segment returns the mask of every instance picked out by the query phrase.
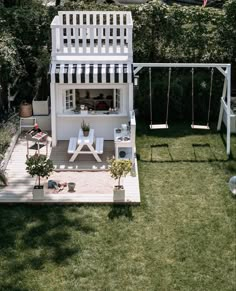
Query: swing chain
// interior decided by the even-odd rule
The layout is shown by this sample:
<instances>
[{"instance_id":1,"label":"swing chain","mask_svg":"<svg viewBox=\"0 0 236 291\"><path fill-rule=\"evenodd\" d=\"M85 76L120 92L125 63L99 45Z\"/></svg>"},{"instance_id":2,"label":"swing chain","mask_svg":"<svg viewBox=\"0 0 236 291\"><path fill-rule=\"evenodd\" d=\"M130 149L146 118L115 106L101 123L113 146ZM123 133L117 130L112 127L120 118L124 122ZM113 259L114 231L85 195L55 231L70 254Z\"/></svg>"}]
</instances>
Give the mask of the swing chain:
<instances>
[{"instance_id":1,"label":"swing chain","mask_svg":"<svg viewBox=\"0 0 236 291\"><path fill-rule=\"evenodd\" d=\"M194 114L194 68L191 69L192 77L192 124L194 127L194 119L195 121Z\"/></svg>"},{"instance_id":2,"label":"swing chain","mask_svg":"<svg viewBox=\"0 0 236 291\"><path fill-rule=\"evenodd\" d=\"M194 125L194 92L194 68L192 68L192 123L191 127L197 129L209 129L210 114L211 110L211 103L212 95L213 81L214 69L212 66L211 72L210 85L209 100L208 107L207 122L206 126L204 125Z\"/></svg>"},{"instance_id":3,"label":"swing chain","mask_svg":"<svg viewBox=\"0 0 236 291\"><path fill-rule=\"evenodd\" d=\"M169 67L168 83L167 98L167 102L166 117L166 127L168 123L169 109L170 93L170 89L171 75L172 69L173 68Z\"/></svg>"},{"instance_id":4,"label":"swing chain","mask_svg":"<svg viewBox=\"0 0 236 291\"><path fill-rule=\"evenodd\" d=\"M149 97L150 101L150 123L152 127L152 88L151 83L152 79L151 81L152 76L151 71L151 67L149 67L149 95L150 99Z\"/></svg>"},{"instance_id":5,"label":"swing chain","mask_svg":"<svg viewBox=\"0 0 236 291\"><path fill-rule=\"evenodd\" d=\"M211 107L212 91L213 86L213 82L214 68L211 69L211 73L210 88L209 98L208 111L207 126L209 126L210 115Z\"/></svg>"}]
</instances>

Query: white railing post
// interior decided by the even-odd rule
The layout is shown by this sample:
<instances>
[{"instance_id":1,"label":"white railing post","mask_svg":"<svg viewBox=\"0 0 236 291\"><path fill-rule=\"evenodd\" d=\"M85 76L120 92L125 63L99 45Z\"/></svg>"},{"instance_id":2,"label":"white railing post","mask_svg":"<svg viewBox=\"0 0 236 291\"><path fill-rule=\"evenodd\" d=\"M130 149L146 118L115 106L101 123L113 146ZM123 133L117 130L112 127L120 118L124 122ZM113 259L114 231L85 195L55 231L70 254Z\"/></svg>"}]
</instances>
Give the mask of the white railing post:
<instances>
[{"instance_id":1,"label":"white railing post","mask_svg":"<svg viewBox=\"0 0 236 291\"><path fill-rule=\"evenodd\" d=\"M61 25L59 28L60 39L58 53L63 53L64 51L64 33L63 28Z\"/></svg>"},{"instance_id":2,"label":"white railing post","mask_svg":"<svg viewBox=\"0 0 236 291\"><path fill-rule=\"evenodd\" d=\"M66 25L69 25L70 24L69 17L70 19L70 14L68 13L64 14L66 15Z\"/></svg>"},{"instance_id":3,"label":"white railing post","mask_svg":"<svg viewBox=\"0 0 236 291\"><path fill-rule=\"evenodd\" d=\"M92 26L91 25L89 29L90 33L89 32L90 36L90 53L93 54L94 54L94 30Z\"/></svg>"},{"instance_id":4,"label":"white railing post","mask_svg":"<svg viewBox=\"0 0 236 291\"><path fill-rule=\"evenodd\" d=\"M103 28L101 27L99 27L98 30L98 54L101 54L102 46L102 32Z\"/></svg>"},{"instance_id":5,"label":"white railing post","mask_svg":"<svg viewBox=\"0 0 236 291\"><path fill-rule=\"evenodd\" d=\"M133 56L133 52L132 41L132 28L130 27L128 27L128 34L127 38L129 39L127 39L128 45L127 43L128 47L128 52L129 60L132 61L134 60L132 60Z\"/></svg>"},{"instance_id":6,"label":"white railing post","mask_svg":"<svg viewBox=\"0 0 236 291\"><path fill-rule=\"evenodd\" d=\"M113 17L113 54L115 54L117 50L117 14L114 14Z\"/></svg>"},{"instance_id":7,"label":"white railing post","mask_svg":"<svg viewBox=\"0 0 236 291\"><path fill-rule=\"evenodd\" d=\"M86 36L87 32L87 27L83 27L82 30L82 53L85 54L86 54L87 40L87 34Z\"/></svg>"},{"instance_id":8,"label":"white railing post","mask_svg":"<svg viewBox=\"0 0 236 291\"><path fill-rule=\"evenodd\" d=\"M106 26L105 31L105 54L109 54L109 48L110 34L110 30L109 26Z\"/></svg>"},{"instance_id":9,"label":"white railing post","mask_svg":"<svg viewBox=\"0 0 236 291\"><path fill-rule=\"evenodd\" d=\"M114 25L113 30L113 41L112 39L113 43L113 51L112 51L114 55L116 53L117 49L117 29Z\"/></svg>"},{"instance_id":10,"label":"white railing post","mask_svg":"<svg viewBox=\"0 0 236 291\"><path fill-rule=\"evenodd\" d=\"M71 53L71 27L70 26L66 28L67 34L67 41L68 53Z\"/></svg>"},{"instance_id":11,"label":"white railing post","mask_svg":"<svg viewBox=\"0 0 236 291\"><path fill-rule=\"evenodd\" d=\"M78 54L79 52L79 34L78 36L79 32L79 28L77 27L75 27L74 32L75 46L75 54Z\"/></svg>"},{"instance_id":12,"label":"white railing post","mask_svg":"<svg viewBox=\"0 0 236 291\"><path fill-rule=\"evenodd\" d=\"M124 37L124 29L123 24L120 28L120 53L123 54L124 52L124 44L125 46Z\"/></svg>"},{"instance_id":13,"label":"white railing post","mask_svg":"<svg viewBox=\"0 0 236 291\"><path fill-rule=\"evenodd\" d=\"M56 43L57 45L56 36L56 28L54 27L51 28L52 45L52 51L51 55L53 60L55 56L57 51L57 48Z\"/></svg>"}]
</instances>

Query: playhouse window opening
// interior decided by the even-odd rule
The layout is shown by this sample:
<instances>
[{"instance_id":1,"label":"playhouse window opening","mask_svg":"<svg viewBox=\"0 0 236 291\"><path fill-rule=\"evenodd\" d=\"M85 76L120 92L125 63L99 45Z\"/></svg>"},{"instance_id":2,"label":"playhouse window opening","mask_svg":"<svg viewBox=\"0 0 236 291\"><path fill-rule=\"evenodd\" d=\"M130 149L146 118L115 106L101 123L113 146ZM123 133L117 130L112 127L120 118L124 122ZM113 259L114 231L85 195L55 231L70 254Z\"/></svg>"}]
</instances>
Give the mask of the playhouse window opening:
<instances>
[{"instance_id":1,"label":"playhouse window opening","mask_svg":"<svg viewBox=\"0 0 236 291\"><path fill-rule=\"evenodd\" d=\"M79 112L82 104L90 111L96 111L101 112L115 110L121 112L121 90L117 88L113 89L70 89L64 91L64 112L74 111Z\"/></svg>"}]
</instances>

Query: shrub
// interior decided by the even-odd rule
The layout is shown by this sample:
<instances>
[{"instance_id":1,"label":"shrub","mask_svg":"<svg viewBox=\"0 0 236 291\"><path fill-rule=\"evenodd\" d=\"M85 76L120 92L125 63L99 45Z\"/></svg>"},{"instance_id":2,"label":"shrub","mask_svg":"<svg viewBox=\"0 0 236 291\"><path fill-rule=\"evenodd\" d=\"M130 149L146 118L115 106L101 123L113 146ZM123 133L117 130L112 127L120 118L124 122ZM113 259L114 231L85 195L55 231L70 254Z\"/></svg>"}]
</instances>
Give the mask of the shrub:
<instances>
[{"instance_id":1,"label":"shrub","mask_svg":"<svg viewBox=\"0 0 236 291\"><path fill-rule=\"evenodd\" d=\"M0 154L3 155L7 149L11 141L12 136L16 133L17 129L16 125L15 124L11 122L6 122L8 123L2 123L0 126Z\"/></svg>"},{"instance_id":2,"label":"shrub","mask_svg":"<svg viewBox=\"0 0 236 291\"><path fill-rule=\"evenodd\" d=\"M5 172L2 170L0 170L0 186L2 184L6 186L7 184L8 186L8 179Z\"/></svg>"}]
</instances>

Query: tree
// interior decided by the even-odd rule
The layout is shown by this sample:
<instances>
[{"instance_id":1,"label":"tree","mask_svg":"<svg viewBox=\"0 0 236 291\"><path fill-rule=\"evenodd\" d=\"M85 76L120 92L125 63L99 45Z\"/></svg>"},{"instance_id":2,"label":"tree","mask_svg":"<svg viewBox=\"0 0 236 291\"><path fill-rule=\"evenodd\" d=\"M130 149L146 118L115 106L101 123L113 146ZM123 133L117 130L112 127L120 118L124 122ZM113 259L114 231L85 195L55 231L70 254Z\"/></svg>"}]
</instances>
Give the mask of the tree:
<instances>
[{"instance_id":1,"label":"tree","mask_svg":"<svg viewBox=\"0 0 236 291\"><path fill-rule=\"evenodd\" d=\"M24 71L20 58L16 43L16 38L11 35L11 33L7 32L2 32L2 34L0 30L0 82L1 90L0 107L0 111L2 112L8 109L8 86L10 83L14 83L15 78L16 80L17 75L24 75Z\"/></svg>"}]
</instances>

